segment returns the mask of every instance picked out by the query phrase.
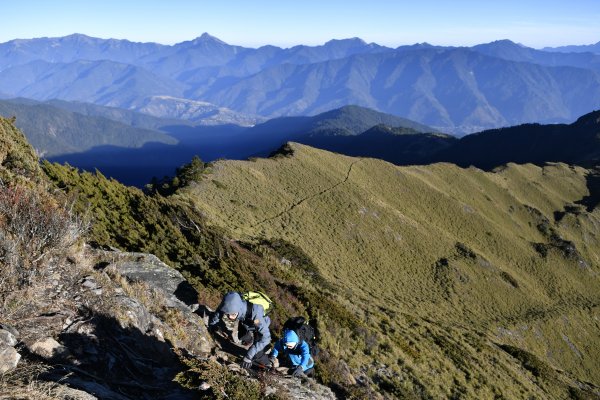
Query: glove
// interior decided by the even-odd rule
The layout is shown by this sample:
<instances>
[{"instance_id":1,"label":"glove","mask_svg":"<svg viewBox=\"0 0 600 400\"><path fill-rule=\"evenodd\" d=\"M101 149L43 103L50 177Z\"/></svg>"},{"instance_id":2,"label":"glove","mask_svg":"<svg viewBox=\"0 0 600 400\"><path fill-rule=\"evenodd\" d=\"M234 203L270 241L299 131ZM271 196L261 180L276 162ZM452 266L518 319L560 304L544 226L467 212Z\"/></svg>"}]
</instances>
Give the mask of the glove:
<instances>
[{"instance_id":1,"label":"glove","mask_svg":"<svg viewBox=\"0 0 600 400\"><path fill-rule=\"evenodd\" d=\"M241 363L241 367L244 369L250 369L252 365L252 361L246 357L244 357Z\"/></svg>"},{"instance_id":2,"label":"glove","mask_svg":"<svg viewBox=\"0 0 600 400\"><path fill-rule=\"evenodd\" d=\"M278 358L273 356L269 358L270 363L272 368L277 368L279 365Z\"/></svg>"},{"instance_id":3,"label":"glove","mask_svg":"<svg viewBox=\"0 0 600 400\"><path fill-rule=\"evenodd\" d=\"M294 377L299 377L304 374L302 373L304 372L302 366L297 366L296 368L292 370L291 375Z\"/></svg>"}]
</instances>

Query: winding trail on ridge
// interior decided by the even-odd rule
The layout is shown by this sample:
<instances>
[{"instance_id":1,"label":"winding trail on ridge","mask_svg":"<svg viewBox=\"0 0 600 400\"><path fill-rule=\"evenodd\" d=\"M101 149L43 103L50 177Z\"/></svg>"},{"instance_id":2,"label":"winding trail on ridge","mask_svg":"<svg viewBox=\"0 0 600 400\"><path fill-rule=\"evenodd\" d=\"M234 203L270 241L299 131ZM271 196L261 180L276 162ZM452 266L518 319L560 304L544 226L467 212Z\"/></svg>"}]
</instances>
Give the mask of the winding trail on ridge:
<instances>
[{"instance_id":1,"label":"winding trail on ridge","mask_svg":"<svg viewBox=\"0 0 600 400\"><path fill-rule=\"evenodd\" d=\"M321 191L304 198L294 203L283 211L274 216L265 219L252 225L251 227L254 228L263 224L266 222L271 221L280 217L292 211L292 210L306 201L322 195L336 188L342 184L348 181L351 173L352 169L356 163L360 162L362 160L356 160L351 163L349 167L345 178L341 181L332 186Z\"/></svg>"}]
</instances>

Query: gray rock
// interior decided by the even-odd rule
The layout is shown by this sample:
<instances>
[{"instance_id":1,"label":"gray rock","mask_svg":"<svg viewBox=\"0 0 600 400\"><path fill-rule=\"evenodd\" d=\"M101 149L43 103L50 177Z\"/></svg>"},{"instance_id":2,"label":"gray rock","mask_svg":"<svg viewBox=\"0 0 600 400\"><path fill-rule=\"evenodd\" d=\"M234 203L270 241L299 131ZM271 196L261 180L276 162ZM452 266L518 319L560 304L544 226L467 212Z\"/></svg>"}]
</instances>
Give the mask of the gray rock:
<instances>
[{"instance_id":1,"label":"gray rock","mask_svg":"<svg viewBox=\"0 0 600 400\"><path fill-rule=\"evenodd\" d=\"M162 292L166 299L166 306L180 311L185 322L179 328L185 331L185 335L170 335L172 343L176 348L184 348L193 355L202 355L209 354L214 346L212 339L208 333L204 319L192 311L197 303L197 292L184 278L180 273L161 261L154 255L138 253L122 253L110 266L114 271L132 281L143 282L151 288ZM123 305L128 309L127 314L133 326L137 327L142 332L147 333L157 329L158 324L152 320L152 316L139 302L125 296L119 296ZM160 339L169 329L163 328L153 335Z\"/></svg>"},{"instance_id":2,"label":"gray rock","mask_svg":"<svg viewBox=\"0 0 600 400\"><path fill-rule=\"evenodd\" d=\"M82 390L87 393L93 393L101 399L122 400L132 400L128 397L126 397L96 382L89 381L83 380L75 377L71 377L66 380L68 384ZM93 400L97 397L92 397Z\"/></svg>"},{"instance_id":3,"label":"gray rock","mask_svg":"<svg viewBox=\"0 0 600 400\"><path fill-rule=\"evenodd\" d=\"M287 397L299 400L335 400L336 397L330 388L320 384L310 378L303 378L301 379L289 377L278 377L273 379L273 384L266 388L266 391L273 393L283 393L285 397Z\"/></svg>"},{"instance_id":4,"label":"gray rock","mask_svg":"<svg viewBox=\"0 0 600 400\"><path fill-rule=\"evenodd\" d=\"M125 311L126 321L120 318L119 321L128 323L122 324L122 328L126 328L128 324L134 327L143 333L149 332L152 328L152 316L144 305L143 305L137 300L127 296L117 296L115 299L122 307Z\"/></svg>"},{"instance_id":5,"label":"gray rock","mask_svg":"<svg viewBox=\"0 0 600 400\"><path fill-rule=\"evenodd\" d=\"M9 330L0 329L0 349L8 347L14 347L18 342L18 341L14 334L8 331Z\"/></svg>"},{"instance_id":6,"label":"gray rock","mask_svg":"<svg viewBox=\"0 0 600 400\"><path fill-rule=\"evenodd\" d=\"M62 385L53 391L53 394L56 398L74 400L98 400L98 398L82 390L74 389L64 385Z\"/></svg>"},{"instance_id":7,"label":"gray rock","mask_svg":"<svg viewBox=\"0 0 600 400\"><path fill-rule=\"evenodd\" d=\"M222 361L227 362L229 359L228 353L225 352L218 349L217 348L214 352L217 358Z\"/></svg>"},{"instance_id":8,"label":"gray rock","mask_svg":"<svg viewBox=\"0 0 600 400\"><path fill-rule=\"evenodd\" d=\"M12 347L7 347L0 350L0 374L3 374L16 368L19 361L21 357L19 353Z\"/></svg>"},{"instance_id":9,"label":"gray rock","mask_svg":"<svg viewBox=\"0 0 600 400\"><path fill-rule=\"evenodd\" d=\"M197 303L197 293L194 289L179 272L164 263L154 255L138 253L127 253L128 257L124 260L117 261L110 265L115 271L133 281L140 281L149 285L150 287L161 291L167 295L168 306L174 308L182 309Z\"/></svg>"},{"instance_id":10,"label":"gray rock","mask_svg":"<svg viewBox=\"0 0 600 400\"><path fill-rule=\"evenodd\" d=\"M99 287L98 283L91 277L86 277L81 284L84 287L90 289L95 289Z\"/></svg>"},{"instance_id":11,"label":"gray rock","mask_svg":"<svg viewBox=\"0 0 600 400\"><path fill-rule=\"evenodd\" d=\"M68 349L64 346L51 337L48 337L37 341L30 346L30 351L35 354L45 359L49 359L60 358L66 357L69 353Z\"/></svg>"},{"instance_id":12,"label":"gray rock","mask_svg":"<svg viewBox=\"0 0 600 400\"><path fill-rule=\"evenodd\" d=\"M0 330L4 330L10 332L18 341L20 338L20 333L13 327L9 325L4 324L0 324Z\"/></svg>"}]
</instances>

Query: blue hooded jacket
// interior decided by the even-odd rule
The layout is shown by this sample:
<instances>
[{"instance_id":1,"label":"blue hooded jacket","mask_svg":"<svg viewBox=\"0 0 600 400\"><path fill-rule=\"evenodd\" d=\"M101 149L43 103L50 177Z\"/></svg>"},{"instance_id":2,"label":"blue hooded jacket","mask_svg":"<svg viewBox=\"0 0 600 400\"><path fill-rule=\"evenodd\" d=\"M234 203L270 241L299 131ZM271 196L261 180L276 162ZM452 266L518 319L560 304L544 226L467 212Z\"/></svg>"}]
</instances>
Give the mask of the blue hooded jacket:
<instances>
[{"instance_id":1,"label":"blue hooded jacket","mask_svg":"<svg viewBox=\"0 0 600 400\"><path fill-rule=\"evenodd\" d=\"M260 305L246 302L241 297L239 293L235 292L228 292L224 297L220 305L208 324L212 326L219 323L219 322L225 314L238 314L237 318L241 323L252 324L256 329L259 334L259 340L253 343L247 352L246 357L252 359L257 353L265 348L270 343L271 339L269 328L271 322L269 317L264 315L264 308ZM251 317L252 321L244 321L246 314L247 306L252 306Z\"/></svg>"},{"instance_id":2,"label":"blue hooded jacket","mask_svg":"<svg viewBox=\"0 0 600 400\"><path fill-rule=\"evenodd\" d=\"M276 342L273 350L271 354L272 357L277 357L280 352L288 356L293 366L302 366L304 372L306 371L314 366L314 360L311 358L309 345L305 341L301 341L296 333L292 330L285 330L282 338ZM291 349L288 349L285 344L291 342L297 343L295 347Z\"/></svg>"}]
</instances>

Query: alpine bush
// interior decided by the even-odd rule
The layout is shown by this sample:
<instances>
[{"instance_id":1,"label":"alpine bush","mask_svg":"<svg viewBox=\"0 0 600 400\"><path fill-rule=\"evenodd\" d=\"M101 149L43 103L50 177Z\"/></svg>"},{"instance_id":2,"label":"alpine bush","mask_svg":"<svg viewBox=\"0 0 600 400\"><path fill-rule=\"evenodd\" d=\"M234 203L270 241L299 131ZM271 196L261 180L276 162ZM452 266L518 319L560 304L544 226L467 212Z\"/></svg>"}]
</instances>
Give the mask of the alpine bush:
<instances>
[{"instance_id":1,"label":"alpine bush","mask_svg":"<svg viewBox=\"0 0 600 400\"><path fill-rule=\"evenodd\" d=\"M59 205L53 197L37 190L18 185L14 186L0 185L0 265L3 270L0 285L4 286L9 283L21 287L30 284L38 272L40 263L45 256L53 251L66 249L75 243L87 229L87 225L79 216L74 213L68 204Z\"/></svg>"}]
</instances>

